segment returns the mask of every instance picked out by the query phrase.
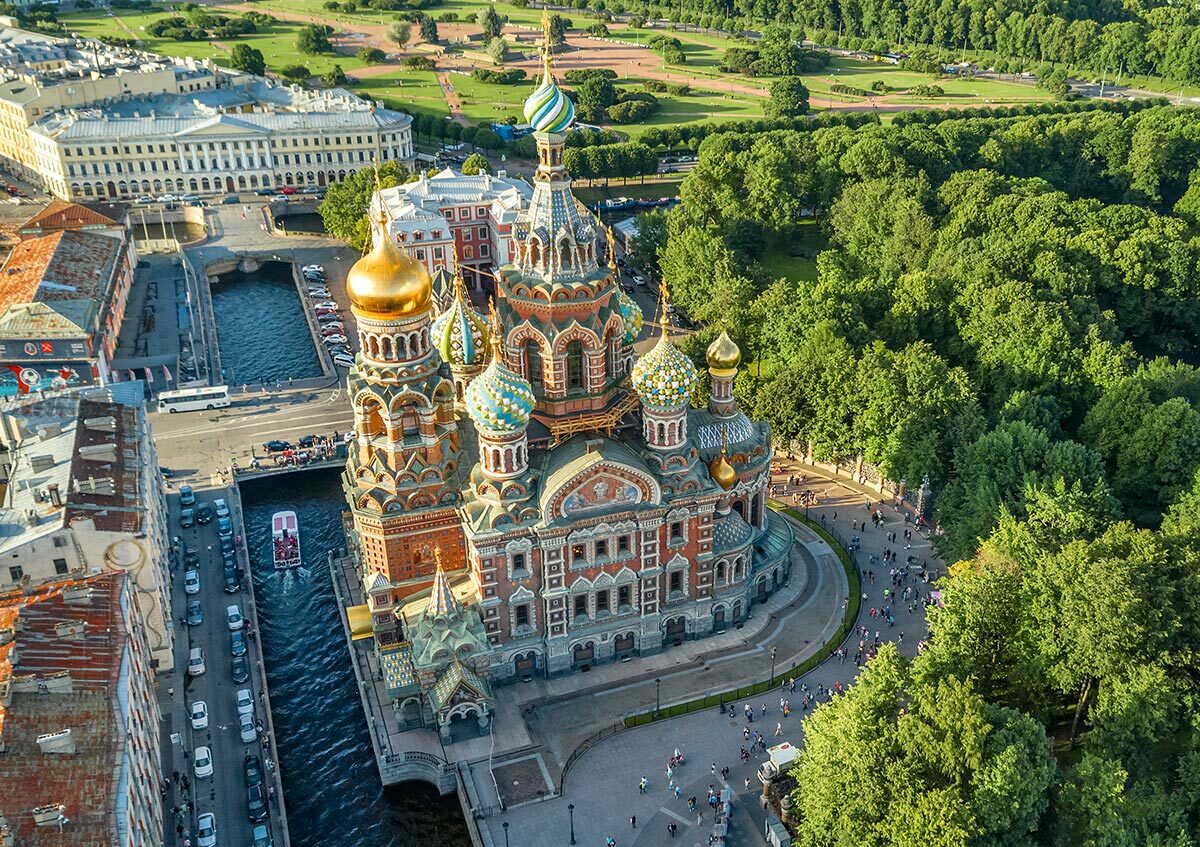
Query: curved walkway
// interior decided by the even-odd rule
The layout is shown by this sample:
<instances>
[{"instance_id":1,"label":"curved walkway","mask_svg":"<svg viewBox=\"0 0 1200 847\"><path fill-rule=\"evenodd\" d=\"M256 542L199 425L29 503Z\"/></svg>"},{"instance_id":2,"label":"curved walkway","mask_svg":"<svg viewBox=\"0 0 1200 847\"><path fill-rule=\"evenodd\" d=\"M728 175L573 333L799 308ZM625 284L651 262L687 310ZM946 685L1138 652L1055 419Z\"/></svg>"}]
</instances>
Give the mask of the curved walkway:
<instances>
[{"instance_id":1,"label":"curved walkway","mask_svg":"<svg viewBox=\"0 0 1200 847\"><path fill-rule=\"evenodd\" d=\"M757 754L744 766L739 759L745 725L740 707L734 717L712 709L623 731L597 744L576 760L558 799L515 807L479 822L494 846L504 843L502 823L509 822L509 841L531 847L557 847L568 842L571 816L566 804L574 804L574 828L578 844L601 846L610 835L620 847L706 844L712 823L711 813L704 814L699 827L685 800L694 794L703 803L709 784L722 787L721 775L713 775L712 768L730 767L729 784L735 795L733 823L738 832L737 845L762 844L761 811L756 803L760 787L753 772L765 757ZM885 525L863 531L865 496L858 486L816 475L813 470L781 469L775 479L785 482L791 473L807 473L808 481L794 490L811 490L820 502L809 515L845 537L860 535L864 601L856 624L867 627L872 641L877 627L881 641L902 639L900 650L911 657L927 631L922 607L910 613L906 605L893 609L896 625L890 629L870 617L870 608L883 606L888 568L875 565L874 584L867 575L869 555L896 548L902 562L909 554L942 572L927 540L915 532L911 547L905 550L903 517L893 507L884 505ZM779 639L813 637L816 630L781 618L757 642L726 662L714 661L661 674L663 705L680 698L668 697L668 686L716 691L764 678L769 674L769 647ZM799 687L795 694L774 694L755 699L756 718L751 728L765 733L768 744L802 741ZM606 700L639 690L642 707L654 707L654 684L628 683L578 699L578 709L557 703L541 718L567 736L581 719L585 724L588 699L594 716L609 711ZM850 684L858 671L852 657L858 640L852 637L845 663L832 658L798 681L811 688ZM676 747L684 753L688 763L676 773L682 792L678 800L668 785L664 767ZM790 698L793 714L785 719L778 708L781 695ZM813 590L806 604L811 610L814 597L828 597L828 590ZM647 794L639 794L638 783L643 775L651 783ZM924 593L930 588L917 576L908 580ZM786 649L781 645L778 666L787 667ZM677 841L666 830L670 822L678 824ZM897 545L886 542L887 532L897 532ZM763 704L769 712L764 720L760 713ZM636 830L630 824L631 814L637 818ZM781 725L781 736L775 737L776 723Z\"/></svg>"}]
</instances>

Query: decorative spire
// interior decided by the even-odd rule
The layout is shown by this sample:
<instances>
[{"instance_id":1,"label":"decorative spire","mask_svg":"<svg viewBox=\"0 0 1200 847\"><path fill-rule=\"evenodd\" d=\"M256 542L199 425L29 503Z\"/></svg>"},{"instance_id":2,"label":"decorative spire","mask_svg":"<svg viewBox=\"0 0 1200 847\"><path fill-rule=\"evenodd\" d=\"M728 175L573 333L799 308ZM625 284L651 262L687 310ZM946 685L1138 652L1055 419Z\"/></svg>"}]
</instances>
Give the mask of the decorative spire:
<instances>
[{"instance_id":1,"label":"decorative spire","mask_svg":"<svg viewBox=\"0 0 1200 847\"><path fill-rule=\"evenodd\" d=\"M435 547L433 552L436 564L436 568L431 590L431 598L425 614L430 617L448 617L458 614L461 610L461 605L453 593L445 574L442 563L440 547Z\"/></svg>"},{"instance_id":2,"label":"decorative spire","mask_svg":"<svg viewBox=\"0 0 1200 847\"><path fill-rule=\"evenodd\" d=\"M615 238L612 226L608 225L606 228L607 252L607 261L609 269L616 273L617 269L615 250Z\"/></svg>"},{"instance_id":3,"label":"decorative spire","mask_svg":"<svg viewBox=\"0 0 1200 847\"><path fill-rule=\"evenodd\" d=\"M568 129L574 118L574 104L558 87L554 79L551 66L551 54L550 13L548 8L544 8L542 21L543 29L543 77L535 91L526 100L524 106L524 117L536 133L557 134L563 133Z\"/></svg>"},{"instance_id":4,"label":"decorative spire","mask_svg":"<svg viewBox=\"0 0 1200 847\"><path fill-rule=\"evenodd\" d=\"M661 339L667 339L668 331L668 315L670 308L669 290L667 281L665 275L661 281L660 288L659 319L661 332Z\"/></svg>"},{"instance_id":5,"label":"decorative spire","mask_svg":"<svg viewBox=\"0 0 1200 847\"><path fill-rule=\"evenodd\" d=\"M553 81L551 66L552 59L551 28L551 17L548 5L544 4L542 18L541 22L543 31L543 65L544 69L543 78L543 84Z\"/></svg>"}]
</instances>

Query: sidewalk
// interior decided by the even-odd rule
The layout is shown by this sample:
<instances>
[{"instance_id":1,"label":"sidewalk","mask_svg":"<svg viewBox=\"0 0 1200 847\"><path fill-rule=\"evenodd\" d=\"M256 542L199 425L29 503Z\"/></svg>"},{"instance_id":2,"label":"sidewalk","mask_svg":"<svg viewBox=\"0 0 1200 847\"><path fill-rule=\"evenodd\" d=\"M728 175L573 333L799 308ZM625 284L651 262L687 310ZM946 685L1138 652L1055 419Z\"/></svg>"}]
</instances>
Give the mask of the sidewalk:
<instances>
[{"instance_id":1,"label":"sidewalk","mask_svg":"<svg viewBox=\"0 0 1200 847\"><path fill-rule=\"evenodd\" d=\"M571 816L566 804L574 804L574 828L578 844L602 844L611 835L621 847L706 844L712 814L706 811L699 827L685 800L695 794L703 802L710 782L720 788L722 781L711 768L730 767L729 784L735 793L733 823L745 837L739 844L762 844L761 829L749 824L761 821L762 812L755 809L760 788L754 773L764 755L752 755L749 764L739 763L745 724L740 703L732 716L713 709L624 731L599 743L577 759L562 788L562 796L545 802L515 807L480 821L496 845L504 842L503 822L509 822L509 842L532 847L558 847L568 841ZM931 571L944 572L927 539L916 532L909 548L901 536L908 525L892 506L883 506L885 521L879 529L871 525L863 492L789 463L777 468L772 480L782 485L791 474L804 473L808 480L787 492L813 491L820 500L809 516L845 538L860 536L863 604L855 624L868 628L870 645L878 628L880 642L903 639L900 652L911 657L927 633L922 605L910 614L906 603L894 607L895 626L890 628L869 614L884 605L884 590L890 587L887 565L869 565L870 556L881 557L885 548L895 549L902 564L909 554L929 561ZM848 639L846 660L830 659L798 681L796 694L774 694L755 700L755 722L747 726L764 734L768 745L784 740L802 742L801 684L814 693L818 687L849 686L858 672L853 657L859 637ZM743 654L718 680L711 663L703 669L684 671L679 675L693 683L702 678L712 691L768 675L770 647L800 628L780 621L758 647ZM680 773L681 799L668 786L664 767L677 746L688 760ZM556 704L545 719L568 727L573 716ZM929 588L917 575L905 584L916 586L923 596ZM780 714L780 697L791 700L791 717ZM638 793L638 780L644 775L651 785L647 795ZM666 827L672 820L680 828L674 841ZM895 545L885 541L889 532L898 533ZM654 682L648 687L649 705L653 706ZM630 826L630 815L637 816L637 830ZM588 699L597 712L599 696ZM874 570L874 583L866 572Z\"/></svg>"}]
</instances>

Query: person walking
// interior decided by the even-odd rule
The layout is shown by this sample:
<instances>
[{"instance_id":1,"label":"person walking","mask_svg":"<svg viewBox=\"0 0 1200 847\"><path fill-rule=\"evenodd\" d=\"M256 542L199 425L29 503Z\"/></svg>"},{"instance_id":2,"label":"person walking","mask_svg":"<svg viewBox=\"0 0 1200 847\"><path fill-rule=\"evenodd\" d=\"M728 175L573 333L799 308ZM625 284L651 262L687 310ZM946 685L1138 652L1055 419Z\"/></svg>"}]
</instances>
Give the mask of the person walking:
<instances>
[{"instance_id":1,"label":"person walking","mask_svg":"<svg viewBox=\"0 0 1200 847\"><path fill-rule=\"evenodd\" d=\"M632 815L630 819L631 827L631 828L636 829L636 815Z\"/></svg>"}]
</instances>

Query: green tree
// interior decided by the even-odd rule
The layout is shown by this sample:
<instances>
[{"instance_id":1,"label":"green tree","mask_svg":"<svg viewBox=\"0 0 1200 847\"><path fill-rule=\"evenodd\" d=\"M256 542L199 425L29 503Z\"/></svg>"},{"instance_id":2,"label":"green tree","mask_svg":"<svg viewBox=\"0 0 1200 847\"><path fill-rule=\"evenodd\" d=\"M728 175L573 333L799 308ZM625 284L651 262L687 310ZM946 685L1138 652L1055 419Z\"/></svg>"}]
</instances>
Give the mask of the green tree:
<instances>
[{"instance_id":1,"label":"green tree","mask_svg":"<svg viewBox=\"0 0 1200 847\"><path fill-rule=\"evenodd\" d=\"M559 14L555 13L550 16L549 26L550 36L550 41L552 45L559 45L565 43L566 32L574 26L571 20Z\"/></svg>"},{"instance_id":2,"label":"green tree","mask_svg":"<svg viewBox=\"0 0 1200 847\"><path fill-rule=\"evenodd\" d=\"M328 26L310 24L302 26L297 36L296 47L302 53L308 55L314 55L334 52L329 37L332 31Z\"/></svg>"},{"instance_id":3,"label":"green tree","mask_svg":"<svg viewBox=\"0 0 1200 847\"><path fill-rule=\"evenodd\" d=\"M793 76L783 76L773 81L770 86L770 98L767 105L767 114L774 117L795 117L806 114L809 109L809 93L801 78Z\"/></svg>"},{"instance_id":4,"label":"green tree","mask_svg":"<svg viewBox=\"0 0 1200 847\"><path fill-rule=\"evenodd\" d=\"M373 47L362 47L357 52L357 58L365 64L369 65L378 64L386 60L386 55L383 50Z\"/></svg>"},{"instance_id":5,"label":"green tree","mask_svg":"<svg viewBox=\"0 0 1200 847\"><path fill-rule=\"evenodd\" d=\"M485 47L485 51L490 58L498 64L502 63L508 51L508 43L504 38L498 37L494 37L488 41Z\"/></svg>"},{"instance_id":6,"label":"green tree","mask_svg":"<svg viewBox=\"0 0 1200 847\"><path fill-rule=\"evenodd\" d=\"M297 64L284 66L280 71L281 76L293 82L301 82L306 80L312 75L306 66Z\"/></svg>"},{"instance_id":7,"label":"green tree","mask_svg":"<svg viewBox=\"0 0 1200 847\"><path fill-rule=\"evenodd\" d=\"M410 22L406 21L400 21L392 24L388 31L388 39L402 50L410 43L411 39L412 27Z\"/></svg>"},{"instance_id":8,"label":"green tree","mask_svg":"<svg viewBox=\"0 0 1200 847\"><path fill-rule=\"evenodd\" d=\"M461 169L462 173L468 175L476 175L490 172L489 164L486 158L480 153L472 153L463 163Z\"/></svg>"},{"instance_id":9,"label":"green tree","mask_svg":"<svg viewBox=\"0 0 1200 847\"><path fill-rule=\"evenodd\" d=\"M419 27L420 37L422 41L432 44L437 42L439 38L438 30L436 21L430 16L426 14L421 17L419 23Z\"/></svg>"},{"instance_id":10,"label":"green tree","mask_svg":"<svg viewBox=\"0 0 1200 847\"><path fill-rule=\"evenodd\" d=\"M611 80L603 76L593 76L584 80L576 90L576 106L579 113L586 121L595 121L603 115L605 109L616 102L617 94L616 89Z\"/></svg>"},{"instance_id":11,"label":"green tree","mask_svg":"<svg viewBox=\"0 0 1200 847\"><path fill-rule=\"evenodd\" d=\"M344 72L340 64L334 64L332 68L326 73L321 75L321 81L324 86L329 87L338 87L348 85L351 81Z\"/></svg>"},{"instance_id":12,"label":"green tree","mask_svg":"<svg viewBox=\"0 0 1200 847\"><path fill-rule=\"evenodd\" d=\"M347 241L360 252L366 252L370 246L370 225L367 214L371 197L376 188L374 168L360 168L342 181L328 186L325 196L318 209L327 233ZM387 188L400 184L408 178L408 172L394 161L383 162L379 169L379 186Z\"/></svg>"},{"instance_id":13,"label":"green tree","mask_svg":"<svg viewBox=\"0 0 1200 847\"><path fill-rule=\"evenodd\" d=\"M658 258L667 241L667 233L666 214L661 211L640 212L636 218L637 232L631 240L629 258L632 264L644 271L658 271Z\"/></svg>"},{"instance_id":14,"label":"green tree","mask_svg":"<svg viewBox=\"0 0 1200 847\"><path fill-rule=\"evenodd\" d=\"M266 64L262 52L246 44L239 43L234 45L231 51L229 62L231 67L249 74L263 76L266 72Z\"/></svg>"},{"instance_id":15,"label":"green tree","mask_svg":"<svg viewBox=\"0 0 1200 847\"><path fill-rule=\"evenodd\" d=\"M476 16L476 23L482 30L485 43L497 38L501 37L505 20L489 5L479 11Z\"/></svg>"}]
</instances>

